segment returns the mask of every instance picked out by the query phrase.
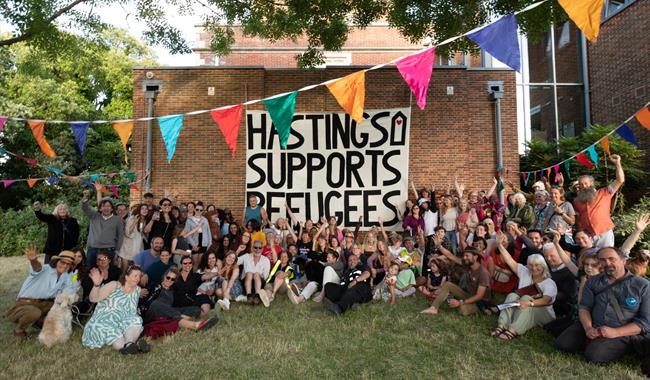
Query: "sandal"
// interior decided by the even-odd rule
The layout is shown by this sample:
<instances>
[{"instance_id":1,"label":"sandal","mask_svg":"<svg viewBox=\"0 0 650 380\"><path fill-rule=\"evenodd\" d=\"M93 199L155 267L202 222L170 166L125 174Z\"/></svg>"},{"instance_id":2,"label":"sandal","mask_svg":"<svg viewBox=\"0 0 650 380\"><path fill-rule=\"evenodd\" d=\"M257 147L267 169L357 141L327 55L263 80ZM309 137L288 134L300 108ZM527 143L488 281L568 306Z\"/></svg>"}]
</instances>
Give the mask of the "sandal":
<instances>
[{"instance_id":1,"label":"sandal","mask_svg":"<svg viewBox=\"0 0 650 380\"><path fill-rule=\"evenodd\" d=\"M491 338L492 337L497 337L502 334L505 330L505 328L501 326L499 326L494 330L490 333Z\"/></svg>"},{"instance_id":2,"label":"sandal","mask_svg":"<svg viewBox=\"0 0 650 380\"><path fill-rule=\"evenodd\" d=\"M504 330L499 336L498 334L498 338L504 341L509 341L514 339L519 336L518 335L516 332L513 332L509 330Z\"/></svg>"}]
</instances>

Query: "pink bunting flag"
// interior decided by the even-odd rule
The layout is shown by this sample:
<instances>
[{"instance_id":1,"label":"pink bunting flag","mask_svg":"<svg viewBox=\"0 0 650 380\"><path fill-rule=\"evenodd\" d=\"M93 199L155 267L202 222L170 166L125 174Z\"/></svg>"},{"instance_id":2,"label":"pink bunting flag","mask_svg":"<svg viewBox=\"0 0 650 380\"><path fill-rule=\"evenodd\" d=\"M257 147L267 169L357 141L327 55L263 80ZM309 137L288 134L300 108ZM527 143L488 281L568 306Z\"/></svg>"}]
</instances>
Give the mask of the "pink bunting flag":
<instances>
[{"instance_id":1,"label":"pink bunting flag","mask_svg":"<svg viewBox=\"0 0 650 380\"><path fill-rule=\"evenodd\" d=\"M213 119L220 129L226 141L232 152L232 156L234 157L236 152L236 146L239 128L240 128L243 105L237 105L229 108L218 110L213 110L210 112Z\"/></svg>"},{"instance_id":2,"label":"pink bunting flag","mask_svg":"<svg viewBox=\"0 0 650 380\"><path fill-rule=\"evenodd\" d=\"M425 110L427 92L434 62L435 52L435 46L420 53L403 58L395 63L401 75L410 88L416 98L419 109Z\"/></svg>"},{"instance_id":3,"label":"pink bunting flag","mask_svg":"<svg viewBox=\"0 0 650 380\"><path fill-rule=\"evenodd\" d=\"M5 116L0 116L0 132L3 131L5 123L6 122L8 118Z\"/></svg>"},{"instance_id":4,"label":"pink bunting flag","mask_svg":"<svg viewBox=\"0 0 650 380\"><path fill-rule=\"evenodd\" d=\"M141 192L141 190L134 184L133 183L129 184L129 186L130 188L139 192Z\"/></svg>"},{"instance_id":5,"label":"pink bunting flag","mask_svg":"<svg viewBox=\"0 0 650 380\"><path fill-rule=\"evenodd\" d=\"M559 180L558 176L560 168L559 164L555 164L553 168L554 168L555 176L554 182L557 183L559 182Z\"/></svg>"},{"instance_id":6,"label":"pink bunting flag","mask_svg":"<svg viewBox=\"0 0 650 380\"><path fill-rule=\"evenodd\" d=\"M110 178L112 178L116 176L118 174L116 173L109 173L108 176Z\"/></svg>"},{"instance_id":7,"label":"pink bunting flag","mask_svg":"<svg viewBox=\"0 0 650 380\"><path fill-rule=\"evenodd\" d=\"M12 185L12 184L17 181L15 180L7 179L9 180L2 180L3 184L3 185L5 189Z\"/></svg>"},{"instance_id":8,"label":"pink bunting flag","mask_svg":"<svg viewBox=\"0 0 650 380\"><path fill-rule=\"evenodd\" d=\"M108 185L108 186L110 190L113 194L116 197L114 198L119 198L119 196L117 188L115 185Z\"/></svg>"}]
</instances>

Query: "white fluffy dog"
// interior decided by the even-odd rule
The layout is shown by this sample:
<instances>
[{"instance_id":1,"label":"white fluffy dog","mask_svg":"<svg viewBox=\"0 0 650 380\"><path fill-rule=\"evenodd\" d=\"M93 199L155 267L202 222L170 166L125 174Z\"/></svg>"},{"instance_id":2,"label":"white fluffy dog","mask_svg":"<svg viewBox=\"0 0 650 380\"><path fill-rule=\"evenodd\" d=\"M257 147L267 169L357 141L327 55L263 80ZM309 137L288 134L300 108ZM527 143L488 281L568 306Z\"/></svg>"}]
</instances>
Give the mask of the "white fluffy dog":
<instances>
[{"instance_id":1,"label":"white fluffy dog","mask_svg":"<svg viewBox=\"0 0 650 380\"><path fill-rule=\"evenodd\" d=\"M48 347L52 346L59 343L65 343L71 335L72 331L72 316L71 307L78 299L77 293L64 293L58 295L55 300L54 304L48 313L44 321L43 326L38 338L41 343Z\"/></svg>"}]
</instances>

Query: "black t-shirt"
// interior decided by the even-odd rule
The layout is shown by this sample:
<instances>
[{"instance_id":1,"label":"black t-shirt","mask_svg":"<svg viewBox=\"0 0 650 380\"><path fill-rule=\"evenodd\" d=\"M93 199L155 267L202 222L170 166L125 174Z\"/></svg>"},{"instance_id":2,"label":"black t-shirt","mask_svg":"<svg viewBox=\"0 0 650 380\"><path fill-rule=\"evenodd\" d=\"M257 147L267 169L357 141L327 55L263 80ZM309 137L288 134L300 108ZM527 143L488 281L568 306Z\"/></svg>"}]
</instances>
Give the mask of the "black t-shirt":
<instances>
[{"instance_id":1,"label":"black t-shirt","mask_svg":"<svg viewBox=\"0 0 650 380\"><path fill-rule=\"evenodd\" d=\"M551 271L551 279L556 283L557 289L557 295L553 307L557 318L564 316L571 315L573 307L576 303L577 287L576 278L567 267L565 267L556 271Z\"/></svg>"},{"instance_id":2,"label":"black t-shirt","mask_svg":"<svg viewBox=\"0 0 650 380\"><path fill-rule=\"evenodd\" d=\"M182 275L179 273L174 286L174 306L176 307L193 306L197 291L198 288L202 282L200 274L192 272L187 275L187 280L184 280Z\"/></svg>"},{"instance_id":3,"label":"black t-shirt","mask_svg":"<svg viewBox=\"0 0 650 380\"><path fill-rule=\"evenodd\" d=\"M428 267L428 271L427 275L430 280L431 284L431 286L436 287L441 285L442 281L446 276L445 276L441 274L435 275Z\"/></svg>"},{"instance_id":4,"label":"black t-shirt","mask_svg":"<svg viewBox=\"0 0 650 380\"><path fill-rule=\"evenodd\" d=\"M359 263L355 268L350 268L348 267L344 270L341 285L345 285L346 286L363 274L366 268L363 264ZM365 280L368 281L368 279Z\"/></svg>"},{"instance_id":5,"label":"black t-shirt","mask_svg":"<svg viewBox=\"0 0 650 380\"><path fill-rule=\"evenodd\" d=\"M298 251L298 255L300 256L309 257L310 253L312 252L313 244L311 241L306 243L301 242L300 240L296 245L296 247Z\"/></svg>"}]
</instances>

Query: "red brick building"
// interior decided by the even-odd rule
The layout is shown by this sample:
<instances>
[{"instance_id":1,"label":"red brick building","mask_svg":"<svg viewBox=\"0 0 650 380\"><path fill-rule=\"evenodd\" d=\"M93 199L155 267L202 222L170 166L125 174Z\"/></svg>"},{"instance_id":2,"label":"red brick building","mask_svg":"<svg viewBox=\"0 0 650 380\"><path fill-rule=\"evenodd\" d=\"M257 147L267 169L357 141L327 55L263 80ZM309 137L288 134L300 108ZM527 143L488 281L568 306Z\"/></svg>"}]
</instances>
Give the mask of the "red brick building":
<instances>
[{"instance_id":1,"label":"red brick building","mask_svg":"<svg viewBox=\"0 0 650 380\"><path fill-rule=\"evenodd\" d=\"M210 32L200 31L198 35L198 46L193 48L202 65L229 66L262 66L268 68L284 68L297 67L295 56L300 53L304 52L308 44L306 36L294 40L286 39L270 42L261 38L243 36L241 27L235 26L235 42L231 48L231 53L223 57L216 56L209 48ZM364 29L352 29L345 44L339 52L325 52L326 66L373 65L386 62L416 52L423 48L425 44L414 44L403 38L396 29L389 28L387 24L373 24Z\"/></svg>"},{"instance_id":2,"label":"red brick building","mask_svg":"<svg viewBox=\"0 0 650 380\"><path fill-rule=\"evenodd\" d=\"M497 165L494 103L488 99L487 80L499 80L505 83L505 96L502 100L503 155L508 180L516 181L519 162L517 139L515 87L514 72L510 70L434 69L430 83L426 111L419 110L408 88L395 68L390 67L369 72L366 77L366 109L412 106L409 155L409 178L419 187L435 184L438 189L446 189L456 173L469 189L490 187ZM147 71L152 79L162 81L162 88L155 103L155 115L160 116L241 103L247 100L262 98L349 74L361 68L351 67L313 70L216 67L163 68L135 68L134 73L134 117L145 117L147 110L142 86ZM246 162L245 127L240 128L236 156L232 157L221 133L208 113L185 117L172 163L166 163L166 152L156 121L153 135L152 191L161 196L165 188L178 190L181 202L198 199L223 207L232 207L236 216L241 215L244 204ZM340 111L339 105L325 87L299 94L295 112ZM140 173L144 171L146 150L146 122L138 122L132 140L131 168ZM248 110L264 110L262 104L254 104ZM448 95L448 86L453 87L453 95ZM138 198L141 194L134 192L131 197Z\"/></svg>"}]
</instances>

